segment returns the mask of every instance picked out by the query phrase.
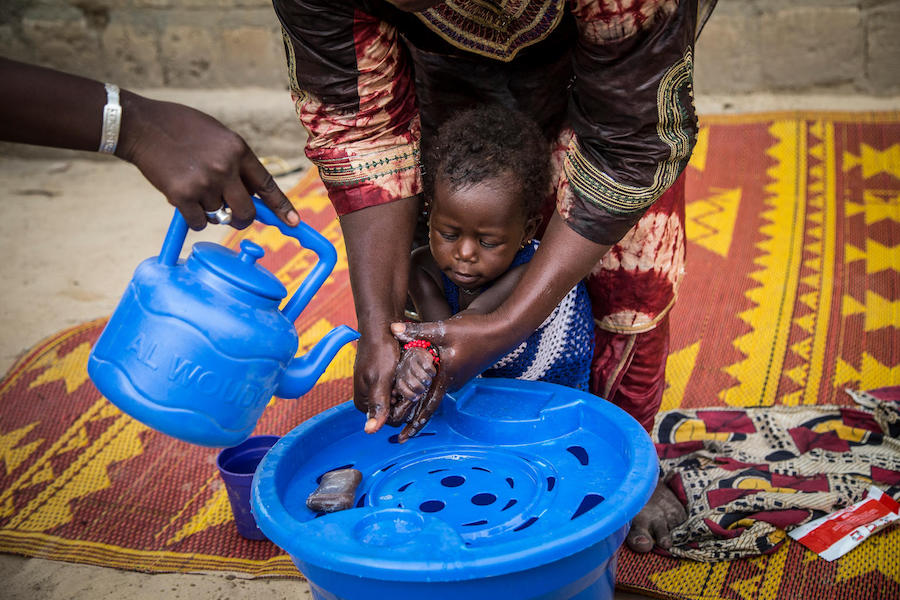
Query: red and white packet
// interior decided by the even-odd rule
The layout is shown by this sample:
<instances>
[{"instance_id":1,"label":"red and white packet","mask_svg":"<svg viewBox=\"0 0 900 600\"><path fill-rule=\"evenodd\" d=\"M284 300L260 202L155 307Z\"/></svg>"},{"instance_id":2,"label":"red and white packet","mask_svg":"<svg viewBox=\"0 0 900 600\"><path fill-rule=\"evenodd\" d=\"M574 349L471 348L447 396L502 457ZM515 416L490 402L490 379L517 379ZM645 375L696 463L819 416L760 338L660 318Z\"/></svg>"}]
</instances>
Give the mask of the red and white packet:
<instances>
[{"instance_id":1,"label":"red and white packet","mask_svg":"<svg viewBox=\"0 0 900 600\"><path fill-rule=\"evenodd\" d=\"M866 497L858 502L792 530L787 534L829 562L842 556L854 548L867 538L900 518L900 504L875 486L871 486Z\"/></svg>"}]
</instances>

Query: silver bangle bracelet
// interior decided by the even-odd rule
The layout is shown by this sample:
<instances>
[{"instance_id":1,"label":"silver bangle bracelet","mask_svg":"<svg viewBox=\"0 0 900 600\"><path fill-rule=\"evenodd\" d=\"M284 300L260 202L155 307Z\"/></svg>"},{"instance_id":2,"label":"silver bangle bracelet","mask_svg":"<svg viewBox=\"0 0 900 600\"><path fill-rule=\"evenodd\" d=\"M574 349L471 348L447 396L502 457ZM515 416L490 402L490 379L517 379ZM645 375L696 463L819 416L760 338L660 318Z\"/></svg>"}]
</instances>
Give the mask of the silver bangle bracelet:
<instances>
[{"instance_id":1,"label":"silver bangle bracelet","mask_svg":"<svg viewBox=\"0 0 900 600\"><path fill-rule=\"evenodd\" d=\"M122 108L119 102L119 87L113 84L106 83L105 88L107 95L107 102L103 110L102 124L100 145L98 151L102 153L106 153L110 154L114 153L117 145L120 130L122 115Z\"/></svg>"}]
</instances>

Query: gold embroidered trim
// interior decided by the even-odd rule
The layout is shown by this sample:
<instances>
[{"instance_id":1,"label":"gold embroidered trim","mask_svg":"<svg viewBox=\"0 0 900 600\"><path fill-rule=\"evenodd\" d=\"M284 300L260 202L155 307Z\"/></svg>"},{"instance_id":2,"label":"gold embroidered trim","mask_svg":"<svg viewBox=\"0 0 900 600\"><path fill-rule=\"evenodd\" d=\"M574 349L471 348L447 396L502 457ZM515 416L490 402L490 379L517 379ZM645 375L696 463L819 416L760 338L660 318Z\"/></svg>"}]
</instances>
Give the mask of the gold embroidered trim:
<instances>
[{"instance_id":1,"label":"gold embroidered trim","mask_svg":"<svg viewBox=\"0 0 900 600\"><path fill-rule=\"evenodd\" d=\"M353 186L417 168L419 163L419 149L416 143L404 146L391 148L387 150L354 156L331 159L316 159L317 164L322 182L331 187L348 187Z\"/></svg>"},{"instance_id":2,"label":"gold embroidered trim","mask_svg":"<svg viewBox=\"0 0 900 600\"><path fill-rule=\"evenodd\" d=\"M573 138L564 161L564 169L569 182L580 197L614 214L626 214L640 211L650 205L667 189L672 185L684 166L692 148L692 140L686 127L688 116L679 102L679 92L687 85L692 96L691 88L693 65L691 49L689 47L683 58L669 69L660 81L657 94L658 119L657 128L658 137L670 148L669 157L657 165L652 184L646 187L621 184L599 169L586 157L577 137Z\"/></svg>"},{"instance_id":3,"label":"gold embroidered trim","mask_svg":"<svg viewBox=\"0 0 900 600\"><path fill-rule=\"evenodd\" d=\"M288 64L290 90L296 94L302 93L296 75L296 60L295 53L292 41L286 30L282 26L282 37Z\"/></svg>"},{"instance_id":4,"label":"gold embroidered trim","mask_svg":"<svg viewBox=\"0 0 900 600\"><path fill-rule=\"evenodd\" d=\"M513 60L519 51L544 39L557 27L564 13L565 0L544 0L540 1L518 0L447 0L434 7L415 14L429 29L454 46L463 50L505 62Z\"/></svg>"}]
</instances>

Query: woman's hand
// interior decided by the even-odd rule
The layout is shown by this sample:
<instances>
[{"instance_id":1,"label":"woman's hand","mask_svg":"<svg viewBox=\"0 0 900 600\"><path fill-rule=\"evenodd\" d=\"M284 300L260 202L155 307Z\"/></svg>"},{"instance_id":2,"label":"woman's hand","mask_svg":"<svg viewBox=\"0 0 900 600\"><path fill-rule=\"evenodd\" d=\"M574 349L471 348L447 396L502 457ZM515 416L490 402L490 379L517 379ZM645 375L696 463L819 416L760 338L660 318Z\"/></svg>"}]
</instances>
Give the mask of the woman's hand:
<instances>
[{"instance_id":1,"label":"woman's hand","mask_svg":"<svg viewBox=\"0 0 900 600\"><path fill-rule=\"evenodd\" d=\"M379 430L387 421L390 414L390 400L395 374L400 357L400 348L397 342L386 332L384 336L362 335L359 341L354 369L354 403L357 409L367 414L367 420L364 428L367 433L373 433Z\"/></svg>"},{"instance_id":2,"label":"woman's hand","mask_svg":"<svg viewBox=\"0 0 900 600\"><path fill-rule=\"evenodd\" d=\"M116 155L135 164L148 181L163 193L169 202L179 210L192 230L204 229L208 221L206 214L227 205L232 211L232 225L242 229L254 221L255 211L251 196L255 194L285 223L292 226L300 222L299 216L290 202L242 138L209 115L183 105L152 100L122 91L123 123Z\"/></svg>"},{"instance_id":3,"label":"woman's hand","mask_svg":"<svg viewBox=\"0 0 900 600\"><path fill-rule=\"evenodd\" d=\"M401 443L414 436L425 426L439 406L446 391L457 389L487 368L516 343L518 332L510 328L503 329L495 312L488 315L470 314L461 314L445 321L434 323L393 323L390 330L401 343L416 340L426 340L437 348L440 359L440 366L425 397L417 402L413 414L399 436ZM391 418L392 423L412 407L412 402L405 398L393 408Z\"/></svg>"},{"instance_id":4,"label":"woman's hand","mask_svg":"<svg viewBox=\"0 0 900 600\"><path fill-rule=\"evenodd\" d=\"M354 401L357 408L367 414L366 433L375 433L388 419L395 372L400 358L400 348L390 331L390 323L403 319L408 286L410 248L415 220L419 205L418 198L414 196L357 210L342 216L340 221L347 253L350 279L361 337L354 371Z\"/></svg>"}]
</instances>

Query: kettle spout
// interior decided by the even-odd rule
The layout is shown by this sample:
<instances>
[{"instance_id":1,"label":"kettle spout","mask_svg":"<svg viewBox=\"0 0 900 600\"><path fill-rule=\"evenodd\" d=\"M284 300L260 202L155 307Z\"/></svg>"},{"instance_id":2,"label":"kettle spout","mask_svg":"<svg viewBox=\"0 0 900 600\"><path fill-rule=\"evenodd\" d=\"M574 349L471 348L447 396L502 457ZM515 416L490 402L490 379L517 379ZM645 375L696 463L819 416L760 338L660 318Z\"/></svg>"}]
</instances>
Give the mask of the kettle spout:
<instances>
[{"instance_id":1,"label":"kettle spout","mask_svg":"<svg viewBox=\"0 0 900 600\"><path fill-rule=\"evenodd\" d=\"M307 393L315 384L341 348L346 344L361 337L359 333L346 325L340 325L329 332L308 352L304 355L293 359L289 364L274 394L281 398L297 398Z\"/></svg>"}]
</instances>

